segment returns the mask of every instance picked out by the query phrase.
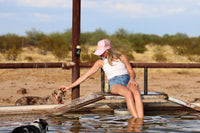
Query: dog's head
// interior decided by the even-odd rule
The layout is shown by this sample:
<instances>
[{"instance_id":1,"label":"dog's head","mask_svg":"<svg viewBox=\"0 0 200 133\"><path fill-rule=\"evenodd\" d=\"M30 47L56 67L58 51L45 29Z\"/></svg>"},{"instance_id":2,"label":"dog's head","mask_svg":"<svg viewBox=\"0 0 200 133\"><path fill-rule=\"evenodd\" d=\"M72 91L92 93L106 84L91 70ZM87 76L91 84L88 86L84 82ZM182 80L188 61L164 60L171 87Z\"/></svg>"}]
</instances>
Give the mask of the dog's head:
<instances>
[{"instance_id":1,"label":"dog's head","mask_svg":"<svg viewBox=\"0 0 200 133\"><path fill-rule=\"evenodd\" d=\"M58 90L54 90L54 93L53 91L52 95L55 99L55 100L59 102L57 103L62 103L63 97L65 97L65 93L67 93L60 89L56 89Z\"/></svg>"},{"instance_id":2,"label":"dog's head","mask_svg":"<svg viewBox=\"0 0 200 133\"><path fill-rule=\"evenodd\" d=\"M23 126L18 127L13 130L12 133L25 133L29 132L34 133L38 132L38 129L40 133L46 133L47 130L48 132L48 124L46 120L42 119L37 119L39 120L36 120L30 123L29 125Z\"/></svg>"},{"instance_id":3,"label":"dog's head","mask_svg":"<svg viewBox=\"0 0 200 133\"><path fill-rule=\"evenodd\" d=\"M41 133L46 133L47 130L48 132L48 125L47 121L43 119L38 119L40 120L36 120L32 123L29 125L33 125L39 128Z\"/></svg>"}]
</instances>

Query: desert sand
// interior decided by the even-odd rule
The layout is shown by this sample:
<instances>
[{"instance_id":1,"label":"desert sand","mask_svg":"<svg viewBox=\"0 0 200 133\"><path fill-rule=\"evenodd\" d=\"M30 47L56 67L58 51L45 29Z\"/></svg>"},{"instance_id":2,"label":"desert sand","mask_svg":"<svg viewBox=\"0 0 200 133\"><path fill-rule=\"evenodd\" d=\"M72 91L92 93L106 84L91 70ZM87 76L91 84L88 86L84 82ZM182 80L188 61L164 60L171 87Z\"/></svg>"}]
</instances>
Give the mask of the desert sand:
<instances>
[{"instance_id":1,"label":"desert sand","mask_svg":"<svg viewBox=\"0 0 200 133\"><path fill-rule=\"evenodd\" d=\"M51 95L53 90L57 89L62 85L67 85L71 83L72 71L71 69L53 68L37 68L33 69L0 69L0 106L14 105L15 101L19 98L25 96L38 96L45 97ZM157 69L153 68L148 70L148 90L151 91L167 93L168 95L186 102L192 102L196 99L200 99L200 69ZM99 71L91 77L80 85L80 95L83 96L91 93L92 92L97 92L101 91L100 78L100 71ZM152 52L148 51L143 54L139 54L133 53L136 59L136 60L130 62L155 62L150 59ZM140 90L143 91L144 85L144 68L133 68L137 76L136 79L140 86ZM174 55L170 55L170 50L167 50L166 55L170 57L168 62L179 63L191 63L183 57L178 57ZM38 60L41 62L56 62L54 57L42 57L38 55L34 62L38 62ZM27 94L18 94L17 91L22 88L27 89ZM65 100L71 99L71 90L67 90L67 94ZM81 75L85 73L89 68L81 68ZM7 62L2 59L1 63ZM24 52L24 55L29 53L31 52ZM149 46L148 49L152 49ZM19 60L18 62L24 62ZM22 53L21 59L23 55Z\"/></svg>"}]
</instances>

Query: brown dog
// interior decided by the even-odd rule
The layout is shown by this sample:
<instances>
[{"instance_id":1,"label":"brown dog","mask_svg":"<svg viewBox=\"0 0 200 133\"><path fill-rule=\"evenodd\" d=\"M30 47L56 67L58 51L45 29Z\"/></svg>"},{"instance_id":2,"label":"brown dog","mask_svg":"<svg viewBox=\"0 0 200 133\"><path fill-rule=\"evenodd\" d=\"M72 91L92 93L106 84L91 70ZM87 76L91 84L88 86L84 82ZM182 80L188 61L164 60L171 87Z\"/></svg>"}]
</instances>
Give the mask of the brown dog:
<instances>
[{"instance_id":1,"label":"brown dog","mask_svg":"<svg viewBox=\"0 0 200 133\"><path fill-rule=\"evenodd\" d=\"M31 96L26 96L19 99L15 102L16 107L17 106L26 105L36 105L51 104L62 104L63 100L64 95L65 97L65 92L62 90L59 89L55 90L52 94L52 96L43 97Z\"/></svg>"}]
</instances>

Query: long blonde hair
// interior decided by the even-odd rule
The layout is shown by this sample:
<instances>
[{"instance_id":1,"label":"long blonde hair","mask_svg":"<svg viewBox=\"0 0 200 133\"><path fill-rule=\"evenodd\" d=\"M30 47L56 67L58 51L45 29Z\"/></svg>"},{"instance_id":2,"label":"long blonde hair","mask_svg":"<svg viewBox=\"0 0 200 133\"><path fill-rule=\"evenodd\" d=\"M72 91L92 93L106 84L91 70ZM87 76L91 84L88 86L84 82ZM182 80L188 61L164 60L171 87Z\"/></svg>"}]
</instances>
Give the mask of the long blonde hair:
<instances>
[{"instance_id":1,"label":"long blonde hair","mask_svg":"<svg viewBox=\"0 0 200 133\"><path fill-rule=\"evenodd\" d=\"M119 51L112 48L105 51L107 51L107 59L109 64L112 65L113 58L114 59L120 59L121 60L120 56L121 58L121 52L119 52Z\"/></svg>"}]
</instances>

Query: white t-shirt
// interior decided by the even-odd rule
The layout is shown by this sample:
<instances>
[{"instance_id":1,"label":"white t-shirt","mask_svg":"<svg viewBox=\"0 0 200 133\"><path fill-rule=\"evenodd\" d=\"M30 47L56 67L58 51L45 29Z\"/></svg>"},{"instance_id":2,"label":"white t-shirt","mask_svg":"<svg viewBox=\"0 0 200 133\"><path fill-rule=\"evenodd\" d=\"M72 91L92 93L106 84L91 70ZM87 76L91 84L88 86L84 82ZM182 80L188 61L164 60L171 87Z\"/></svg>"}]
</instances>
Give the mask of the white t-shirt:
<instances>
[{"instance_id":1,"label":"white t-shirt","mask_svg":"<svg viewBox=\"0 0 200 133\"><path fill-rule=\"evenodd\" d=\"M109 64L107 59L106 58L102 60L104 60L104 62L103 69L108 79L110 79L116 76L127 74L128 74L127 68L126 68L125 64L118 59L119 60L113 61L112 60L112 65Z\"/></svg>"}]
</instances>

